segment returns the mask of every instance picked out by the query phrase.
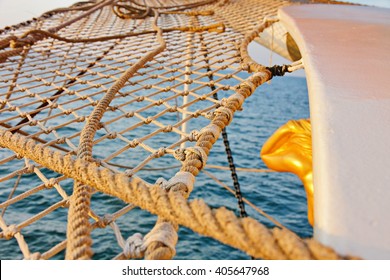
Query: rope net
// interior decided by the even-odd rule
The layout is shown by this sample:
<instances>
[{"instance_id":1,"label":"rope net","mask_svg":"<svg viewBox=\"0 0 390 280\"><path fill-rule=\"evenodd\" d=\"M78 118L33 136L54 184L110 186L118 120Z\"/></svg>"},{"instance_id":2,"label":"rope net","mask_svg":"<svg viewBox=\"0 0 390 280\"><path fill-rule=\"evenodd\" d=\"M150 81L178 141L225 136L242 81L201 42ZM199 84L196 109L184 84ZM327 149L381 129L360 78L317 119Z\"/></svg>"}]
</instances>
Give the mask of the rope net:
<instances>
[{"instance_id":1,"label":"rope net","mask_svg":"<svg viewBox=\"0 0 390 280\"><path fill-rule=\"evenodd\" d=\"M284 56L293 59L301 57L280 23L275 23L273 30L266 28L270 23L259 24L266 18L275 16L278 8L293 3L279 0L206 1L130 1L108 0L82 2L69 7L50 11L35 19L0 30L0 145L5 148L0 150L1 197L0 238L16 240L25 259L49 259L64 253L66 259L90 259L93 253L91 246L96 229L111 226L119 245L117 259L129 258L170 259L175 255L178 227L183 226L239 249L257 258L285 259L292 258L343 258L330 249L311 239L303 240L275 221L276 228L269 229L259 222L249 217L238 218L225 208L212 209L201 200L186 201L193 188L195 178L204 167L210 150L222 131L231 121L234 113L259 85L272 78L272 73L263 66L254 64L243 49L253 38L270 47L269 36L273 36L272 49ZM125 240L116 221L137 206L159 217L146 236L136 233ZM42 239L48 243L46 252L30 251L36 241L29 238L28 233L42 229ZM93 206L95 196L121 206L102 214ZM54 229L63 233L63 241L47 238ZM33 213L22 213L16 209L26 203L34 208ZM254 30L261 37L245 38L245 34Z\"/></svg>"}]
</instances>

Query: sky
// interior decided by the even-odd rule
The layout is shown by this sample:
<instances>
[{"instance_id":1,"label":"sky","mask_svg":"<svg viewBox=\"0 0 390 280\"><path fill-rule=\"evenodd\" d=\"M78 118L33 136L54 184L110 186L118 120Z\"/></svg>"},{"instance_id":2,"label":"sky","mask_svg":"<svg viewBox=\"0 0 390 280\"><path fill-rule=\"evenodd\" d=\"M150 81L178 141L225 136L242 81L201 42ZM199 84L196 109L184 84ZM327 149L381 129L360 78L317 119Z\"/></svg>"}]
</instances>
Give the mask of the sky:
<instances>
[{"instance_id":1,"label":"sky","mask_svg":"<svg viewBox=\"0 0 390 280\"><path fill-rule=\"evenodd\" d=\"M40 15L44 12L52 9L62 7L66 7L81 0L0 0L0 27L15 24L22 21L27 20ZM390 8L390 0L351 0L347 2L360 3L358 4L374 5L382 7Z\"/></svg>"},{"instance_id":2,"label":"sky","mask_svg":"<svg viewBox=\"0 0 390 280\"><path fill-rule=\"evenodd\" d=\"M81 0L0 0L0 28L9 25L11 25L39 16L46 11L61 7L66 7ZM249 47L249 52L254 59L259 58L261 60L257 62L264 64L269 62L270 52L268 49L264 48L256 43L252 43ZM381 7L390 8L390 0L349 0L348 2L370 5ZM272 64L289 64L289 61L274 53L272 56ZM293 76L304 76L304 70L300 70L293 74ZM263 61L265 57L267 61Z\"/></svg>"}]
</instances>

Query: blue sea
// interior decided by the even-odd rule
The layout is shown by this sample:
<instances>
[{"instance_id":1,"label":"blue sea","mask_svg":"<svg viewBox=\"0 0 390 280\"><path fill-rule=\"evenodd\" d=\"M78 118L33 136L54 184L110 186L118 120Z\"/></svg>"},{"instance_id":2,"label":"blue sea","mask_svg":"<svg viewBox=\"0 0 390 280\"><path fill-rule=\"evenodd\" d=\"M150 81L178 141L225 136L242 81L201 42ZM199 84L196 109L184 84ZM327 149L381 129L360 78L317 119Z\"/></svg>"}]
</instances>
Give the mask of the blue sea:
<instances>
[{"instance_id":1,"label":"blue sea","mask_svg":"<svg viewBox=\"0 0 390 280\"><path fill-rule=\"evenodd\" d=\"M309 117L309 110L306 79L298 77L273 78L270 84L264 84L244 103L243 110L236 113L233 121L227 129L234 160L237 167L254 168L266 168L259 156L262 145L275 130L289 120ZM302 237L312 236L312 229L307 221L305 193L301 182L296 176L286 173L252 173L239 171L238 176L243 196ZM175 259L251 259L247 254L209 238L199 235L184 227L180 227ZM44 252L66 238L67 208L61 208L41 220L23 229L22 232L31 252ZM202 172L198 175L195 187L189 199L202 198L212 207L226 207L239 215L236 198ZM7 222L18 223L39 212L58 201L58 195L55 190L46 190L34 195L34 201L28 199L9 207L4 217ZM119 226L125 238L137 232L145 234L154 226L157 218L145 211L136 208L117 220ZM93 241L94 259L110 259L117 255L120 251L111 227L93 230ZM112 213L122 208L125 204L118 199L97 193L93 195L92 208L99 214ZM0 259L21 259L22 255L15 239L8 240L0 239ZM208 162L210 164L228 166L223 142L220 138L212 149ZM15 179L0 183L0 203L6 200ZM233 188L230 172L221 170L209 169L219 179ZM246 206L248 215L272 227L270 222L247 205ZM62 185L68 194L71 194L72 183L69 179ZM148 173L148 178L152 181L162 175L156 171L156 173ZM60 252L54 259L64 259L64 252ZM177 171L166 171L166 179ZM34 176L23 176L24 180L35 180ZM1 159L6 154L0 150Z\"/></svg>"}]
</instances>

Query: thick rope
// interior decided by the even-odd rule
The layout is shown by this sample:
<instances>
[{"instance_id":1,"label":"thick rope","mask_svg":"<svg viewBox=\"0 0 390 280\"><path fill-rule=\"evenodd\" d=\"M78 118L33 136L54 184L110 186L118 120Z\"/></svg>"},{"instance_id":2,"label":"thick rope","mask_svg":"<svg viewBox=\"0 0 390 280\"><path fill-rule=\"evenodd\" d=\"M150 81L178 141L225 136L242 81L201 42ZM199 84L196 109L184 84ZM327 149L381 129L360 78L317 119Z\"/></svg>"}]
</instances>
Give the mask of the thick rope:
<instances>
[{"instance_id":1,"label":"thick rope","mask_svg":"<svg viewBox=\"0 0 390 280\"><path fill-rule=\"evenodd\" d=\"M278 21L277 19L265 19L262 23L257 26L249 33L245 37L240 46L240 53L242 61L242 66L248 70L248 72L257 72L267 70L274 76L284 76L285 73L290 73L297 70L304 68L302 59L294 62L290 65L275 65L271 67L266 67L254 61L250 56L248 52L248 46L255 38L259 36L259 33L263 32L263 31L274 23Z\"/></svg>"},{"instance_id":2,"label":"thick rope","mask_svg":"<svg viewBox=\"0 0 390 280\"><path fill-rule=\"evenodd\" d=\"M202 149L207 157L212 146L218 138L223 128L227 126L231 122L233 113L239 109L240 109L245 99L251 95L257 87L271 78L271 73L266 70L262 72L256 73L240 84L240 86L236 93L232 95L227 99L226 104L216 109L214 117L209 125L202 129L198 138L196 145L199 149ZM195 177L207 162L195 153L192 153L185 158L181 171L191 172Z\"/></svg>"},{"instance_id":3,"label":"thick rope","mask_svg":"<svg viewBox=\"0 0 390 280\"><path fill-rule=\"evenodd\" d=\"M88 119L87 123L81 132L79 149L78 153L79 157L89 161L92 160L92 151L94 135L99 128L101 118L116 94L135 73L158 54L162 52L167 47L162 37L162 29L157 26L158 13L154 10L155 16L153 27L157 33L157 39L160 44L155 50L151 51L147 54L124 73L108 91L106 95L101 99ZM88 229L90 226L88 223L88 213L90 197L86 194L91 191L88 187L75 183L75 192L72 197L76 200L79 198L81 202L86 201L84 204L75 202L71 204L69 211L68 238L66 258L68 259L91 258L91 252L87 251L85 245L81 246L79 241L90 235ZM164 255L164 258L173 257L171 249L160 242L155 241L150 243L145 253L146 258L150 259ZM203 31L203 28L190 27L189 31L194 30ZM76 208L73 212L72 205L75 205ZM178 226L173 224L174 229ZM82 242L86 244L89 245L89 242ZM156 255L156 251L161 252ZM209 27L208 30L213 31ZM84 222L78 222L79 220ZM164 221L160 223L166 223Z\"/></svg>"},{"instance_id":4,"label":"thick rope","mask_svg":"<svg viewBox=\"0 0 390 280\"><path fill-rule=\"evenodd\" d=\"M92 241L90 237L90 227L88 214L90 206L90 196L91 190L89 186L75 182L74 191L69 209L67 235L68 240L66 254L66 259L89 259L92 255L92 251L90 248ZM149 52L136 63L122 74L122 75L110 88L105 95L99 102L89 117L85 126L81 132L78 153L78 157L88 161L92 161L92 156L93 140L97 130L100 128L100 121L103 115L113 98L132 76L148 62L165 49L166 45L162 37L162 31L157 25L158 13L155 11L155 18L153 27L157 32L157 39L159 46L155 49Z\"/></svg>"},{"instance_id":5,"label":"thick rope","mask_svg":"<svg viewBox=\"0 0 390 280\"><path fill-rule=\"evenodd\" d=\"M166 192L156 185L148 187L144 181L136 177L130 178L123 174L119 174L103 168L97 168L95 164L90 163L82 159L74 159L68 155L64 156L59 152L54 152L49 148L36 143L32 140L20 135L0 130L0 146L7 148L40 164L55 171L92 187L109 195L115 196L128 203L132 203L148 211L172 222L188 227L194 231L239 249L257 258L270 259L334 259L351 258L338 255L334 250L319 243L313 239L303 240L289 230L275 228L270 230L257 221L251 218L237 218L234 213L224 208L224 207L212 210L201 200L196 200L189 202L178 192Z\"/></svg>"},{"instance_id":6,"label":"thick rope","mask_svg":"<svg viewBox=\"0 0 390 280\"><path fill-rule=\"evenodd\" d=\"M178 240L177 229L169 222L165 222L160 220L150 232L143 237L140 233L135 233L126 240L125 241L117 224L113 221L108 221L114 231L118 244L123 250L123 254L126 259L137 259L142 258L163 260L172 259L176 252L175 247ZM156 246L161 244L165 246Z\"/></svg>"},{"instance_id":7,"label":"thick rope","mask_svg":"<svg viewBox=\"0 0 390 280\"><path fill-rule=\"evenodd\" d=\"M242 65L250 72L256 72L263 71L267 68L266 67L254 61L250 56L248 52L248 46L255 38L259 36L259 33L263 32L264 30L265 29L278 20L275 20L265 19L262 23L255 27L252 31L247 34L246 35L240 46L240 52L242 61Z\"/></svg>"},{"instance_id":8,"label":"thick rope","mask_svg":"<svg viewBox=\"0 0 390 280\"><path fill-rule=\"evenodd\" d=\"M207 159L207 154L205 151L206 148L198 146L198 143L194 148L190 148L187 153L185 159L186 157L187 161L191 158L196 158L201 163L199 167L197 166L195 166L195 169L201 169L205 166ZM220 127L216 124L212 124L212 125L205 129L201 132L202 135L206 133L215 138L218 138L220 131ZM230 122L233 116L234 111L229 108L225 106L223 107L221 107L219 111L218 110L216 116L220 115L226 118L228 123ZM189 187L187 183L180 182L180 180L176 180L178 176L176 176L170 180L171 184L172 182L176 182L174 186L176 186L183 187L185 190L185 187ZM175 224L175 222L170 220L168 215L166 219L166 220L165 220L161 219L164 224L167 220L166 224ZM248 81L247 83L242 86L245 87L253 88L255 87L253 83L250 81ZM158 244L162 242L156 242L156 248L155 248L151 251L155 252L156 251L160 248ZM177 193L178 198L180 201L180 197L183 196L183 192L181 190L180 193ZM81 176L80 182L84 184L82 172L78 174ZM196 32L196 29L189 29L194 27L185 27L188 28L188 31L195 32ZM120 185L121 189L123 186L123 190L126 192L127 191L127 187L124 186L126 185ZM309 242L307 242L308 247L309 246L315 247L318 245L313 245ZM24 254L26 258L35 258L31 255L32 256L26 256L25 252ZM271 72L273 71L263 71L268 73L268 72L272 73L269 75L271 76L275 74ZM101 176L99 180L105 180L105 176ZM189 205L186 201L187 205L187 208L183 207L185 212ZM162 258L160 254L159 256L155 255L157 256L152 258ZM169 203L174 206L171 207L175 207L175 203L171 202ZM293 249L286 249L288 252L293 251ZM39 34L38 34L37 38L39 40L41 39ZM17 51L15 55L19 55L21 53ZM168 197L174 196L170 194L165 196ZM92 166L89 168L97 168L97 166ZM10 41L5 43L5 46L10 43ZM212 141L212 140L208 142L210 142L212 147L213 142ZM145 185L145 184L141 179L140 181L141 183ZM99 183L101 184L103 182L101 181L95 181ZM157 200L156 198L152 196L155 202ZM90 9L91 7L96 5L92 5L87 8ZM182 173L190 174L192 174L188 172L184 172ZM24 114L19 116L23 117L26 115ZM90 163L86 163L88 166L92 164ZM162 196L160 198L164 199L166 197ZM112 187L111 183L107 185ZM13 232L12 228L11 227L10 232ZM195 161L195 165L199 162L197 162ZM221 226L219 227L223 228L222 226L218 225L216 226ZM310 252L314 255L316 255L312 252L314 251ZM162 215L163 219L164 218L166 217ZM37 136L31 136L35 138ZM55 146L51 144L51 147ZM319 254L317 255L321 256L323 255ZM167 13L172 13L170 12L164 12ZM102 185L105 186L104 182ZM2 236L3 234L4 233L0 233ZM189 213L191 214L189 215L195 215L193 214ZM98 171L101 172L105 172L103 171ZM210 1L208 2L212 2L214 1ZM157 207L156 205L153 207ZM224 129L223 127L222 131ZM169 186L172 187L172 186L173 185ZM122 191L119 192L122 193ZM173 212L170 210L169 210L169 211ZM199 222L198 222L199 224L201 223ZM176 12L171 12L174 13ZM204 30L199 30L202 31ZM10 56L5 56L8 57ZM93 186L95 185L90 185ZM165 210L160 210L163 211ZM180 210L175 210L178 211ZM187 216L190 217L192 216ZM1 57L1 53L0 55Z\"/></svg>"}]
</instances>

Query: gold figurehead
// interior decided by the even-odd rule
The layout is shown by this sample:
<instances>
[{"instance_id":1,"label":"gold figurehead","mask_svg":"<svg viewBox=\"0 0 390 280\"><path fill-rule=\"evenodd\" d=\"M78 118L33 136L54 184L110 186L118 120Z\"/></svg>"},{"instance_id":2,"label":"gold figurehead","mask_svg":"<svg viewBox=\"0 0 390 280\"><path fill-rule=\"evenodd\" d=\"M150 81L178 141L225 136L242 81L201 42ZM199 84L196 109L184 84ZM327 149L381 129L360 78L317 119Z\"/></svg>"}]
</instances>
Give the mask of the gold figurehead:
<instances>
[{"instance_id":1,"label":"gold figurehead","mask_svg":"<svg viewBox=\"0 0 390 280\"><path fill-rule=\"evenodd\" d=\"M313 189L312 166L312 152L311 129L311 125L310 120L301 119L303 120L291 120L282 126L267 140L262 149L260 155L262 159L269 168L281 172L291 172L297 175L303 183L307 195L308 211L308 218L309 222L313 227L314 223L314 206Z\"/></svg>"}]
</instances>

